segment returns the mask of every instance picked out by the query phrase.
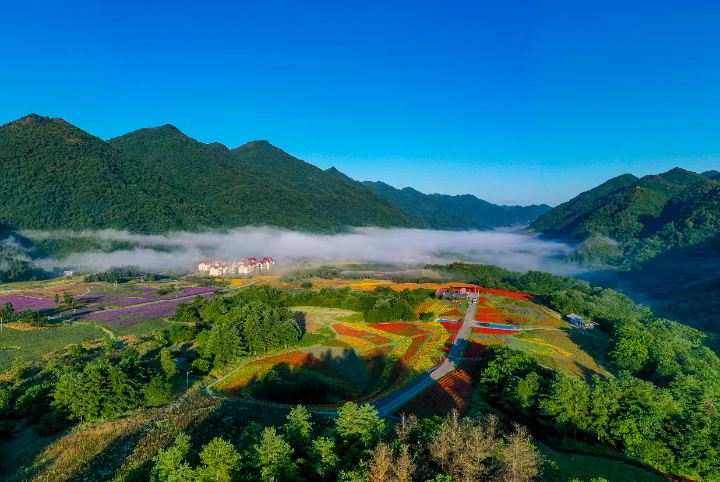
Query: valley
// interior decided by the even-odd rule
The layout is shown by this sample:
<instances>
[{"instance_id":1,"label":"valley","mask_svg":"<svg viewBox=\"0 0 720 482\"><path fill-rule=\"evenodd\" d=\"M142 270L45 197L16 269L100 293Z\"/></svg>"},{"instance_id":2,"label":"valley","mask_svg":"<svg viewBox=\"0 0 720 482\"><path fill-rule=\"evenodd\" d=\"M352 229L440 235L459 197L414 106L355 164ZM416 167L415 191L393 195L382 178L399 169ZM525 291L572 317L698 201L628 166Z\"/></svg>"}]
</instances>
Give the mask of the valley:
<instances>
[{"instance_id":1,"label":"valley","mask_svg":"<svg viewBox=\"0 0 720 482\"><path fill-rule=\"evenodd\" d=\"M184 431L201 445L203 431L240 438L249 436L246 429L232 436L227 420L242 427L251 421L272 426L300 406L320 425L342 418L348 410L364 410L394 426L398 415L424 417L487 412L524 421L538 439L540 453L562 465L545 467L546 474L566 473L563 451L608 459L580 470L618 480L631 476L652 480L672 468L654 463L621 437L607 447L584 436L571 436L561 427L582 422L561 415L567 408L563 386L582 384L601 394L612 384L621 391L642 389L616 369L638 363L636 355L625 361L622 333L648 313L616 293L588 291L579 281L540 273L523 275L485 266L457 264L411 270L349 262L333 265L302 265L281 275L263 275L242 279L129 276L113 281L112 274L1 285L3 302L16 303L15 320L5 324L0 336L2 387L14 403L4 408L12 427L6 436L35 448L36 465L22 469L7 458L1 461L5 470L42 479L66 473L89 477L97 467L114 467L115 477L152 469L157 452L149 443L160 438L169 442ZM69 383L88 384L89 366L102 367L105 359L116 361L130 390L95 402L65 399L62 387ZM600 324L597 330L574 328L563 316L575 310ZM588 311L566 298L570 287L587 298L582 304L600 311ZM642 378L647 366L630 368ZM702 341L683 356L693 358ZM117 454L110 448L120 443L127 447ZM613 417L638 417L622 410ZM25 315L21 308L33 310L39 317ZM641 437L666 437L643 431ZM705 361L720 366L716 355ZM74 420L83 422L69 432Z\"/></svg>"}]
</instances>

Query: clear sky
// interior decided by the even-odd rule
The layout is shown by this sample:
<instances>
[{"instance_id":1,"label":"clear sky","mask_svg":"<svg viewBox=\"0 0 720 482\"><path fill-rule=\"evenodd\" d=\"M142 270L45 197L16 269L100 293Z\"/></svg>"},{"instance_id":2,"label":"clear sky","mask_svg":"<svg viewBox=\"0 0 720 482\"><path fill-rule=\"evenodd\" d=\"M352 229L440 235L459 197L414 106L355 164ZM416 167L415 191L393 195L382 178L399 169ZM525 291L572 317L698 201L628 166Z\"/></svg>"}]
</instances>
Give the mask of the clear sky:
<instances>
[{"instance_id":1,"label":"clear sky","mask_svg":"<svg viewBox=\"0 0 720 482\"><path fill-rule=\"evenodd\" d=\"M295 155L324 168L334 165L356 179L381 180L399 187L410 185L424 192L469 193L499 203L558 203L623 171L640 175L662 171L677 165L697 171L720 167L720 1L612 1L521 2L445 1L227 1L49 1L3 0L0 12L0 124L31 112L63 118L105 139L139 128L170 123L203 142L218 141L232 147L254 139L266 139Z\"/></svg>"}]
</instances>

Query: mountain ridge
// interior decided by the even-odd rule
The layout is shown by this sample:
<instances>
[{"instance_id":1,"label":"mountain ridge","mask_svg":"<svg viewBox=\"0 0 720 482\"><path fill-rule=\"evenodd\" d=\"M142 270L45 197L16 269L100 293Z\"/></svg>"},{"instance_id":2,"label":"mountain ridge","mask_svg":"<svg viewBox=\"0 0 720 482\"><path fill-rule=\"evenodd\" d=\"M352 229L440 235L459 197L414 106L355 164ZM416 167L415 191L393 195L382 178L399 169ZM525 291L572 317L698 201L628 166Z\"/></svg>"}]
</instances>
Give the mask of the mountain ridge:
<instances>
[{"instance_id":1,"label":"mountain ridge","mask_svg":"<svg viewBox=\"0 0 720 482\"><path fill-rule=\"evenodd\" d=\"M187 135L172 124L141 128L110 139L104 140L61 119L30 114L0 127L0 160L5 169L0 174L1 195L0 220L17 229L118 229L146 233L179 230L200 230L252 225L271 225L290 229L320 232L365 226L447 229L485 229L527 222L539 214L543 207L526 208L518 206L496 206L472 196L425 195L411 188L399 190L400 196L390 196L375 184L355 181L334 168L324 170L295 157L266 140L253 140L232 149L218 142L203 143ZM419 200L424 209L413 207ZM462 210L474 211L471 217Z\"/></svg>"},{"instance_id":2,"label":"mountain ridge","mask_svg":"<svg viewBox=\"0 0 720 482\"><path fill-rule=\"evenodd\" d=\"M340 171L333 166L325 171L334 175L365 186L377 194L403 209L407 213L420 219L431 229L459 230L478 229L490 229L527 224L541 214L551 208L546 205L514 206L497 205L481 199L471 194L452 195L442 194L425 194L412 187L396 188L381 181L356 181Z\"/></svg>"}]
</instances>

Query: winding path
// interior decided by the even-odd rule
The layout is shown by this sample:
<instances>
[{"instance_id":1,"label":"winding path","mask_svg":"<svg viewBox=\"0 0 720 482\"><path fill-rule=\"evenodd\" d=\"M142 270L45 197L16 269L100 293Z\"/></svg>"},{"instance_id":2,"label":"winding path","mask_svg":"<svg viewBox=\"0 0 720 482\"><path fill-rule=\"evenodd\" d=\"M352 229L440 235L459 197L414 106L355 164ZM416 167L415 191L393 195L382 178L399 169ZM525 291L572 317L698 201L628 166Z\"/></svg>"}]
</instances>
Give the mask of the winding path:
<instances>
[{"instance_id":1,"label":"winding path","mask_svg":"<svg viewBox=\"0 0 720 482\"><path fill-rule=\"evenodd\" d=\"M468 337L475 322L475 315L477 307L477 298L472 298L463 322L447 357L443 363L431 369L408 384L372 403L378 411L380 416L388 416L430 387L440 379L456 370L458 362L462 359L468 344Z\"/></svg>"}]
</instances>

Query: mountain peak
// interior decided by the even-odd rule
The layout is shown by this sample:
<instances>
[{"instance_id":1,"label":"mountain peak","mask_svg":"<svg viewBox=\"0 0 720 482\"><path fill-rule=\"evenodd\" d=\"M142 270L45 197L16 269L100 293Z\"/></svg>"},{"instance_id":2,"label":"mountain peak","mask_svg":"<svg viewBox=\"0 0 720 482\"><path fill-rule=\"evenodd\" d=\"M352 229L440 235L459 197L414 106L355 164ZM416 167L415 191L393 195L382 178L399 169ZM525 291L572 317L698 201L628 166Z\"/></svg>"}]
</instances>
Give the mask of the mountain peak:
<instances>
[{"instance_id":1,"label":"mountain peak","mask_svg":"<svg viewBox=\"0 0 720 482\"><path fill-rule=\"evenodd\" d=\"M325 170L325 172L333 176L350 181L354 181L354 180L341 171L339 170L334 166L331 167Z\"/></svg>"},{"instance_id":2,"label":"mountain peak","mask_svg":"<svg viewBox=\"0 0 720 482\"><path fill-rule=\"evenodd\" d=\"M235 151L247 149L262 148L274 148L279 149L266 140L261 139L257 140L250 141L237 147L231 150Z\"/></svg>"},{"instance_id":3,"label":"mountain peak","mask_svg":"<svg viewBox=\"0 0 720 482\"><path fill-rule=\"evenodd\" d=\"M71 126L71 124L61 118L57 118L42 116L35 113L31 113L16 120L9 123L9 126L17 128L34 126L50 124L63 125Z\"/></svg>"}]
</instances>

